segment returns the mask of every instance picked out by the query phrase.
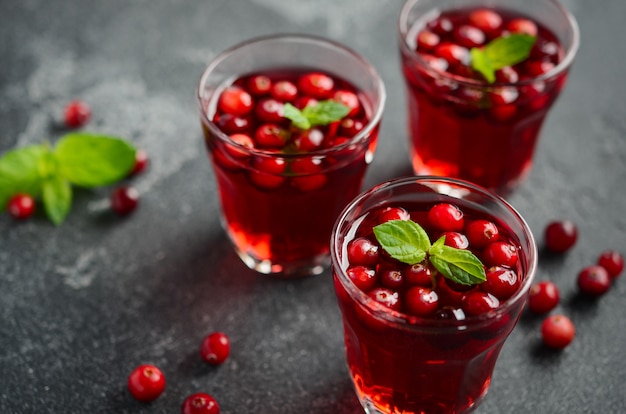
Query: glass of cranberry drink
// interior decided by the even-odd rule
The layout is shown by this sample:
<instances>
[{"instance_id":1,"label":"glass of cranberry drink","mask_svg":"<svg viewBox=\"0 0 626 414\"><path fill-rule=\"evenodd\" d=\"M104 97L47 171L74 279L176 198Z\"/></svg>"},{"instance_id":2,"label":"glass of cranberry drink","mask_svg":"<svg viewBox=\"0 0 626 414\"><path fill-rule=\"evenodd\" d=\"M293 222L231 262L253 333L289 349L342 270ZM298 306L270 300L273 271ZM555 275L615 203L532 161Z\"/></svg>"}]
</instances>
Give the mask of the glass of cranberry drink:
<instances>
[{"instance_id":1,"label":"glass of cranberry drink","mask_svg":"<svg viewBox=\"0 0 626 414\"><path fill-rule=\"evenodd\" d=\"M524 307L537 265L537 250L531 231L521 216L504 200L490 191L461 180L433 176L396 179L379 185L357 197L339 216L331 240L331 254L335 288L343 320L347 364L358 398L368 414L466 413L475 408L487 393L495 363L505 341L515 326Z\"/></svg>"},{"instance_id":2,"label":"glass of cranberry drink","mask_svg":"<svg viewBox=\"0 0 626 414\"><path fill-rule=\"evenodd\" d=\"M249 267L263 273L289 277L320 273L329 263L329 238L336 218L346 204L360 192L366 168L373 159L385 97L384 84L374 68L360 56L346 47L325 39L302 35L277 35L250 40L234 47L215 58L204 71L196 91L205 141L216 178L221 205L221 221L238 254Z\"/></svg>"},{"instance_id":3,"label":"glass of cranberry drink","mask_svg":"<svg viewBox=\"0 0 626 414\"><path fill-rule=\"evenodd\" d=\"M568 72L579 46L579 30L574 18L557 0L408 0L399 16L399 34L402 70L407 88L410 156L414 172L418 174L454 177L470 181L503 195L513 190L530 172L534 150L543 121L565 84Z\"/></svg>"}]
</instances>

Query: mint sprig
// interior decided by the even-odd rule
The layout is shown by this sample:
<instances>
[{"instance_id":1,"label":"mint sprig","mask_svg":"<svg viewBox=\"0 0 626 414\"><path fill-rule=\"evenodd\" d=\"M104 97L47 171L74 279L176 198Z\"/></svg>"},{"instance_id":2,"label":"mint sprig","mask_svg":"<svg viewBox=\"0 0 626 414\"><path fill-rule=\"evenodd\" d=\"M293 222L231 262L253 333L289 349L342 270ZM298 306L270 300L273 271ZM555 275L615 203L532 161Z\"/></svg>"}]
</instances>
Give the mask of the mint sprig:
<instances>
[{"instance_id":1,"label":"mint sprig","mask_svg":"<svg viewBox=\"0 0 626 414\"><path fill-rule=\"evenodd\" d=\"M350 108L342 103L332 100L325 100L313 105L306 106L303 110L300 110L288 102L284 106L283 116L292 121L292 124L298 128L305 130L317 125L327 125L335 121L341 120L350 112Z\"/></svg>"},{"instance_id":2,"label":"mint sprig","mask_svg":"<svg viewBox=\"0 0 626 414\"><path fill-rule=\"evenodd\" d=\"M506 36L500 37L495 39L483 47L475 47L470 50L471 62L472 68L481 73L489 83L495 82L495 71L503 68L507 66L512 66L527 59L536 40L536 36L521 34L511 34Z\"/></svg>"},{"instance_id":3,"label":"mint sprig","mask_svg":"<svg viewBox=\"0 0 626 414\"><path fill-rule=\"evenodd\" d=\"M4 210L9 199L17 193L25 193L37 198L41 196L47 217L56 225L60 225L65 219L71 208L72 196L72 185L88 188L110 185L126 177L134 166L136 148L121 138L97 134L85 133L71 133L61 137L53 149L47 144L33 145L6 152L0 159L0 211Z\"/></svg>"},{"instance_id":4,"label":"mint sprig","mask_svg":"<svg viewBox=\"0 0 626 414\"><path fill-rule=\"evenodd\" d=\"M373 227L374 234L383 249L392 257L404 263L411 265L423 262L426 258L445 277L457 283L468 285L478 284L487 280L484 267L480 260L471 251L453 248L444 244L445 237L440 238L432 244L425 230L417 223L411 220L392 220Z\"/></svg>"}]
</instances>

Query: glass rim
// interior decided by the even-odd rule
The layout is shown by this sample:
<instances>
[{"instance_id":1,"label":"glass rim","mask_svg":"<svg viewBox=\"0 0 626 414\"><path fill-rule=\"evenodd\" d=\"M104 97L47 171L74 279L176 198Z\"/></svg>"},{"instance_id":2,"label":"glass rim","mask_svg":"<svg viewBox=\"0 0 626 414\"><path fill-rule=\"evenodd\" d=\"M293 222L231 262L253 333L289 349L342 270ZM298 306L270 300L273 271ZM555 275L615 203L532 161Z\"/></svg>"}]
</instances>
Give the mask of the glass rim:
<instances>
[{"instance_id":1,"label":"glass rim","mask_svg":"<svg viewBox=\"0 0 626 414\"><path fill-rule=\"evenodd\" d=\"M558 0L545 0L546 2L551 3L562 13L565 18L572 33L572 43L562 60L550 70L544 74L515 82L499 82L489 83L438 70L433 68L414 51L408 44L406 37L410 28L408 21L408 16L411 8L417 3L424 0L406 0L399 14L397 29L400 43L403 52L425 69L432 77L436 76L445 78L466 86L481 87L518 87L548 80L553 78L566 71L571 65L577 53L580 42L580 32L578 24L575 18L569 10Z\"/></svg>"},{"instance_id":2,"label":"glass rim","mask_svg":"<svg viewBox=\"0 0 626 414\"><path fill-rule=\"evenodd\" d=\"M273 157L279 156L286 159L316 156L327 156L343 150L364 140L379 124L382 118L386 97L386 90L383 80L373 65L361 55L352 49L336 41L321 36L293 33L280 33L251 38L230 47L222 52L212 59L202 73L196 87L196 99L202 122L210 128L213 134L223 142L233 146L246 154ZM269 42L275 40L284 40L315 44L319 46L328 47L351 56L361 63L375 83L375 89L378 95L378 102L373 111L372 115L362 129L348 141L339 145L307 152L297 153L283 153L271 149L249 148L230 139L208 116L203 106L202 88L206 83L206 79L218 65L234 53L246 47L257 44ZM313 69L325 70L323 66L318 66ZM298 61L293 63L297 65Z\"/></svg>"},{"instance_id":3,"label":"glass rim","mask_svg":"<svg viewBox=\"0 0 626 414\"><path fill-rule=\"evenodd\" d=\"M538 252L534 237L530 228L525 220L514 207L500 196L482 187L464 180L453 178L434 176L411 176L391 179L375 186L361 193L345 207L338 217L332 230L330 251L333 274L338 275L338 278L350 297L371 312L375 312L377 317L393 324L395 328L418 331L449 330L459 330L470 331L478 329L507 314L509 310L525 298L532 284L537 271L538 261ZM527 276L516 293L500 304L497 309L478 316L468 316L462 320L437 320L410 315L388 309L381 310L376 301L371 298L351 281L339 263L339 257L342 246L339 239L341 225L346 221L349 214L365 200L382 191L411 184L421 184L424 183L440 183L462 188L482 195L499 204L511 213L521 226L525 232L530 248L526 255L529 266L524 270Z\"/></svg>"}]
</instances>

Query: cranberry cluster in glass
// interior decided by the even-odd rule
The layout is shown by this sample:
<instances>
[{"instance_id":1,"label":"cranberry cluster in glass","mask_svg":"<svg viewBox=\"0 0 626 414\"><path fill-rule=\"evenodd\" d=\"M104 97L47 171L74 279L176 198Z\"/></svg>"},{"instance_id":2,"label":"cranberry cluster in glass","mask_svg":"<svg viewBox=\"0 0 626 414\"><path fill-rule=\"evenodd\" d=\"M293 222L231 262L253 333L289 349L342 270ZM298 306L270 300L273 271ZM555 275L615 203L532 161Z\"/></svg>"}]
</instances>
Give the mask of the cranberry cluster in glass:
<instances>
[{"instance_id":1,"label":"cranberry cluster in glass","mask_svg":"<svg viewBox=\"0 0 626 414\"><path fill-rule=\"evenodd\" d=\"M389 309L409 315L437 319L453 319L462 320L469 316L480 315L495 309L516 293L522 284L521 269L518 260L518 247L506 230L493 221L477 212L467 215L456 205L448 203L438 203L427 209L412 210L394 205L382 207L370 214L364 219L347 245L347 274L354 284L371 298ZM444 276L426 258L423 262L412 264L402 263L389 255L375 237L373 227L391 220L412 220L418 223L427 233L432 243L441 237L445 237L445 245L459 249L469 249L485 266L486 280L482 283L470 285L459 283Z\"/></svg>"}]
</instances>

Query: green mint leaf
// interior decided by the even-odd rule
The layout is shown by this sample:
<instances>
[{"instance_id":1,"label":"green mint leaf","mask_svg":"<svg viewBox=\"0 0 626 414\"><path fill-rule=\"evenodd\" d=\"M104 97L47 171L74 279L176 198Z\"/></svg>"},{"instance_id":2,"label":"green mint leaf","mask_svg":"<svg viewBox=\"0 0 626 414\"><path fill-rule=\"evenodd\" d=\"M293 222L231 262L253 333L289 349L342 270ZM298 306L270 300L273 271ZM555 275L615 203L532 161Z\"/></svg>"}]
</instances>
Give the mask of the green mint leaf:
<instances>
[{"instance_id":1,"label":"green mint leaf","mask_svg":"<svg viewBox=\"0 0 626 414\"><path fill-rule=\"evenodd\" d=\"M445 236L440 237L429 250L429 262L446 278L458 283L466 285L472 285L481 283L486 280L486 276L483 264L471 251L459 249L444 245Z\"/></svg>"},{"instance_id":2,"label":"green mint leaf","mask_svg":"<svg viewBox=\"0 0 626 414\"><path fill-rule=\"evenodd\" d=\"M88 188L112 184L126 177L134 166L136 149L128 142L120 138L88 133L70 133L61 138L54 149L54 155L58 163L59 173L73 184Z\"/></svg>"},{"instance_id":3,"label":"green mint leaf","mask_svg":"<svg viewBox=\"0 0 626 414\"><path fill-rule=\"evenodd\" d=\"M373 229L376 238L382 248L394 258L404 263L411 264L421 263L426 257L426 253L431 246L430 241L426 232L420 225L413 221L409 220L392 220L376 226Z\"/></svg>"},{"instance_id":4,"label":"green mint leaf","mask_svg":"<svg viewBox=\"0 0 626 414\"><path fill-rule=\"evenodd\" d=\"M305 130L310 128L311 124L307 117L297 108L289 103L285 103L283 116L288 119L292 121L292 124L298 128Z\"/></svg>"},{"instance_id":5,"label":"green mint leaf","mask_svg":"<svg viewBox=\"0 0 626 414\"><path fill-rule=\"evenodd\" d=\"M57 176L50 176L43 181L42 188L42 197L46 214L51 221L57 226L61 224L71 209L72 195L72 191L71 186L68 180L60 176L56 175Z\"/></svg>"},{"instance_id":6,"label":"green mint leaf","mask_svg":"<svg viewBox=\"0 0 626 414\"><path fill-rule=\"evenodd\" d=\"M319 101L316 105L307 106L303 109L302 113L309 121L313 125L327 125L344 117L350 112L350 108L339 102L332 100Z\"/></svg>"},{"instance_id":7,"label":"green mint leaf","mask_svg":"<svg viewBox=\"0 0 626 414\"><path fill-rule=\"evenodd\" d=\"M495 71L507 66L512 66L527 59L537 37L524 34L511 34L511 35L500 37L495 39L482 48L472 48L470 52L472 67L483 75L489 83L495 82Z\"/></svg>"},{"instance_id":8,"label":"green mint leaf","mask_svg":"<svg viewBox=\"0 0 626 414\"><path fill-rule=\"evenodd\" d=\"M45 145L33 145L9 151L4 154L0 159L0 211L4 210L9 199L17 193L26 193L36 198L41 193L41 180L39 168L40 161L49 150Z\"/></svg>"}]
</instances>

